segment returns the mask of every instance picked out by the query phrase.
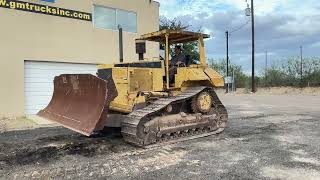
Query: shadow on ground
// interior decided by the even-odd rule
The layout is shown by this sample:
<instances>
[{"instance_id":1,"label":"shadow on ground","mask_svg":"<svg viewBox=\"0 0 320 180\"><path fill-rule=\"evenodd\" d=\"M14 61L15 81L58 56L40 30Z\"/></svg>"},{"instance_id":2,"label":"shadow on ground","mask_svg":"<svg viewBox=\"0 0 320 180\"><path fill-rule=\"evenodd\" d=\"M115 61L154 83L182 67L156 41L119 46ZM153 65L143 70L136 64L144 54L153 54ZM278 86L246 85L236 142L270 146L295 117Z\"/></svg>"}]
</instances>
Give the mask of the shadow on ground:
<instances>
[{"instance_id":1,"label":"shadow on ground","mask_svg":"<svg viewBox=\"0 0 320 180\"><path fill-rule=\"evenodd\" d=\"M33 130L15 131L2 133L0 137L0 165L6 166L1 168L11 168L15 166L20 166L32 164L42 164L51 162L67 155L78 155L86 157L92 157L97 155L101 155L128 151L137 148L128 144L123 141L119 129L109 129L102 135L96 135L92 137L86 137L62 128L41 128Z\"/></svg>"}]
</instances>

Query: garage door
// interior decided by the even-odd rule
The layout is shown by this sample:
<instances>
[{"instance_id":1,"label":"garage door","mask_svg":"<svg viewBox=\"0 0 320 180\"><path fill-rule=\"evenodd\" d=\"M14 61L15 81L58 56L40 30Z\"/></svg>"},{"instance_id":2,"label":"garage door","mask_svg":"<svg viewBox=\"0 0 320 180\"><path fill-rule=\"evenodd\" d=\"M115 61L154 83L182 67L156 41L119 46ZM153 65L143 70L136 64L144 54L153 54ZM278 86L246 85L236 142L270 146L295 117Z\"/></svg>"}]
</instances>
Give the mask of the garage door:
<instances>
[{"instance_id":1,"label":"garage door","mask_svg":"<svg viewBox=\"0 0 320 180\"><path fill-rule=\"evenodd\" d=\"M46 107L46 106L50 101L52 96L53 90L53 81L55 76L62 74L91 74L95 75L97 70L96 65L92 64L83 64L63 63L43 62L25 61L24 68L24 80L25 110L25 114L30 115L36 114L40 110Z\"/></svg>"}]
</instances>

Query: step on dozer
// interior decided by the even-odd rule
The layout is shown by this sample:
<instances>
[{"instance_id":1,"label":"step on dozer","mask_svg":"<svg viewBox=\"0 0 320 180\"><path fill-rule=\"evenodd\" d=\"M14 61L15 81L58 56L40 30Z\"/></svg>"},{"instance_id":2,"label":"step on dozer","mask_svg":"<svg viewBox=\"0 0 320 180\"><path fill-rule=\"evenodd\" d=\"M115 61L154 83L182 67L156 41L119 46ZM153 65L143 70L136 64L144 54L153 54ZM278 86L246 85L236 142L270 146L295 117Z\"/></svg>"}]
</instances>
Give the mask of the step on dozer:
<instances>
[{"instance_id":1,"label":"step on dozer","mask_svg":"<svg viewBox=\"0 0 320 180\"><path fill-rule=\"evenodd\" d=\"M71 129L84 135L89 136L95 132L103 129L106 119L110 103L118 95L113 79L101 79L90 74L63 74L54 78L54 90L52 98L47 107L39 112L38 115L45 118L58 123L67 128Z\"/></svg>"}]
</instances>

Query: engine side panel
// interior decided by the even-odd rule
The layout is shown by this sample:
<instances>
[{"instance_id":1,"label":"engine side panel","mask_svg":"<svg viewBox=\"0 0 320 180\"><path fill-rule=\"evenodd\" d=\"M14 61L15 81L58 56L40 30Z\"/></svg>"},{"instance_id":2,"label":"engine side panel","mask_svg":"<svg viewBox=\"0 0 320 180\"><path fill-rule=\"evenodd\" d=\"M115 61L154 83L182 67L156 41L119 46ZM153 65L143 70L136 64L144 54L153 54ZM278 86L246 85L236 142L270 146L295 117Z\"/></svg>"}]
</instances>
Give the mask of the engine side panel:
<instances>
[{"instance_id":1,"label":"engine side panel","mask_svg":"<svg viewBox=\"0 0 320 180\"><path fill-rule=\"evenodd\" d=\"M147 63L117 64L111 66L99 66L98 75L100 77L103 79L106 77L112 77L118 91L118 96L112 101L110 105L110 109L116 111L124 113L129 113L133 111L135 105L145 103L145 97L140 95L140 92L152 92L163 91L163 83L164 69L160 67L164 64L160 63L161 62L156 63L145 62ZM109 67L105 69L104 67Z\"/></svg>"}]
</instances>

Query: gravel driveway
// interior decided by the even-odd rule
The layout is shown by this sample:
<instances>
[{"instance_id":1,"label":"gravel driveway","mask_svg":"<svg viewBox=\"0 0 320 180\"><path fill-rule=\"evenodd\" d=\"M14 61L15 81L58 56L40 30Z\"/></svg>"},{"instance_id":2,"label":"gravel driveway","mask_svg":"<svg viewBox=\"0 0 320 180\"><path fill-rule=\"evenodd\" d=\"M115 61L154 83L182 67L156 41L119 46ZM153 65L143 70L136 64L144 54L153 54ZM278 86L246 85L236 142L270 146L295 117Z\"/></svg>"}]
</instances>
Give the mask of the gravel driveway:
<instances>
[{"instance_id":1,"label":"gravel driveway","mask_svg":"<svg viewBox=\"0 0 320 180\"><path fill-rule=\"evenodd\" d=\"M28 179L32 178L49 179L161 179L165 180L170 179L311 179L320 179L320 96L312 96L300 95L296 96L256 95L220 95L229 112L229 126L222 134L148 149L142 149L126 144L117 133L110 133L104 137L86 138L63 128L42 128L31 130L5 132L0 135L0 179Z\"/></svg>"}]
</instances>

